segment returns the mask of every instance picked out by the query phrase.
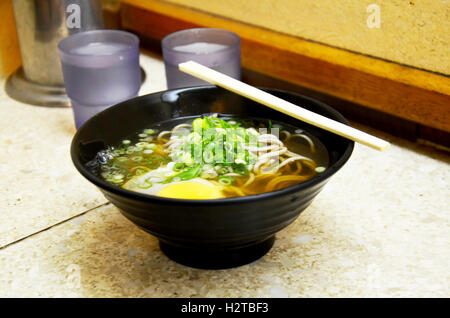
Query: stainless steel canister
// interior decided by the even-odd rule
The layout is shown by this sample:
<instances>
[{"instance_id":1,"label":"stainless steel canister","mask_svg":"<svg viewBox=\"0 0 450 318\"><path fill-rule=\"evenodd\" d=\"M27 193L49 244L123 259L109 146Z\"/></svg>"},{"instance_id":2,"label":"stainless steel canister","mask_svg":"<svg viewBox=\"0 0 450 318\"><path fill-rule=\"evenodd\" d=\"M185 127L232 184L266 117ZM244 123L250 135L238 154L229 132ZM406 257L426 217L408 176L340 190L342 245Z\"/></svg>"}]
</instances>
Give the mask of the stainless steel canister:
<instances>
[{"instance_id":1,"label":"stainless steel canister","mask_svg":"<svg viewBox=\"0 0 450 318\"><path fill-rule=\"evenodd\" d=\"M22 61L22 67L10 76L6 85L6 90L11 97L23 102L37 105L52 106L69 106L69 101L65 93L63 77L58 54L57 44L63 38L71 34L92 29L100 29L104 27L101 0L12 0Z\"/></svg>"}]
</instances>

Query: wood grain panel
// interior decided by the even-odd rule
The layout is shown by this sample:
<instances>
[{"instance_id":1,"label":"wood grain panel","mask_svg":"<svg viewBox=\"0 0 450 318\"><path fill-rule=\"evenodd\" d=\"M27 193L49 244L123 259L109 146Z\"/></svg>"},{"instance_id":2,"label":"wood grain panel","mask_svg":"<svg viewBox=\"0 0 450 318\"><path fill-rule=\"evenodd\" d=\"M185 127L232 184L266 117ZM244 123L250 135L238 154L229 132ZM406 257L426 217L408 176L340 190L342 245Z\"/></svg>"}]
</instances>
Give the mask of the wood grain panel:
<instances>
[{"instance_id":1,"label":"wood grain panel","mask_svg":"<svg viewBox=\"0 0 450 318\"><path fill-rule=\"evenodd\" d=\"M445 76L343 50L312 42L208 14L176 5L154 0L125 0L121 7L122 27L146 36L159 40L171 32L192 27L216 27L230 30L239 34L242 40L242 65L247 69L330 95L417 123L437 129L450 132L450 78Z\"/></svg>"}]
</instances>

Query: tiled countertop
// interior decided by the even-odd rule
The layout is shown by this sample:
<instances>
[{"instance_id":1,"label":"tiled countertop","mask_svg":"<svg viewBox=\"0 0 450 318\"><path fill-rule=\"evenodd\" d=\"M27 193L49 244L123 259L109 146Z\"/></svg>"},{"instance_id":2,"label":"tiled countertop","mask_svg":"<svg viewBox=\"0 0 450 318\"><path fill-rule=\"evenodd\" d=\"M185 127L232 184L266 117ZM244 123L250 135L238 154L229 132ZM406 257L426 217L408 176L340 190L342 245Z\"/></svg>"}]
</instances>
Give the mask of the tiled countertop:
<instances>
[{"instance_id":1,"label":"tiled countertop","mask_svg":"<svg viewBox=\"0 0 450 318\"><path fill-rule=\"evenodd\" d=\"M359 297L395 296L418 297L450 297L450 233L449 229L450 195L450 155L433 148L408 142L365 127L357 127L393 142L392 149L382 154L357 144L348 163L334 176L308 209L292 224L277 235L274 247L261 259L251 264L228 270L199 270L180 265L168 259L159 249L157 239L139 229L125 218L87 181L80 176L72 165L69 154L70 141L75 131L71 109L37 107L22 104L11 99L4 93L4 82L1 82L0 99L0 245L0 297L59 297L214 297L319 297L326 296ZM158 58L144 52L140 61L148 76L140 94L165 90L164 66Z\"/></svg>"}]
</instances>

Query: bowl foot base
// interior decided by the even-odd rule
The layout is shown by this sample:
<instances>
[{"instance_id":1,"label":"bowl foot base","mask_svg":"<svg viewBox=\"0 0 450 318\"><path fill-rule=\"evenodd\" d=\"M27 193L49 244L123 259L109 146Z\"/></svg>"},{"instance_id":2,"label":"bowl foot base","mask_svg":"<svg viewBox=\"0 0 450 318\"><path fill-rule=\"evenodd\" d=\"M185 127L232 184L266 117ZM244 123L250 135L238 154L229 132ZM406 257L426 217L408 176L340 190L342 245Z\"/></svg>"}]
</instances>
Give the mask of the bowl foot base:
<instances>
[{"instance_id":1,"label":"bowl foot base","mask_svg":"<svg viewBox=\"0 0 450 318\"><path fill-rule=\"evenodd\" d=\"M223 269L235 267L250 263L260 258L268 252L274 244L275 236L273 236L261 242L255 244L239 248L227 249L211 249L183 247L176 246L165 242L160 241L160 248L165 255L177 263L191 267L203 269Z\"/></svg>"}]
</instances>

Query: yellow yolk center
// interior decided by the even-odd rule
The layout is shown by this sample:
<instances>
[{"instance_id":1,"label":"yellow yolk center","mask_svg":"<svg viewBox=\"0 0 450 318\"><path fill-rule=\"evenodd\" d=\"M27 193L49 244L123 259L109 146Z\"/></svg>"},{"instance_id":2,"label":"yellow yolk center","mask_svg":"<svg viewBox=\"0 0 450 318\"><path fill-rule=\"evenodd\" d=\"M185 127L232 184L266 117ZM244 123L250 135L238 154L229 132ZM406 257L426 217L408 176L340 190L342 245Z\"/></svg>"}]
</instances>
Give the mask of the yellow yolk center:
<instances>
[{"instance_id":1,"label":"yellow yolk center","mask_svg":"<svg viewBox=\"0 0 450 318\"><path fill-rule=\"evenodd\" d=\"M184 182L180 183L176 183L165 187L156 195L163 197L182 199L215 199L224 197L220 190L211 185L206 184L198 182Z\"/></svg>"}]
</instances>

